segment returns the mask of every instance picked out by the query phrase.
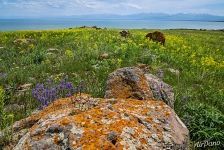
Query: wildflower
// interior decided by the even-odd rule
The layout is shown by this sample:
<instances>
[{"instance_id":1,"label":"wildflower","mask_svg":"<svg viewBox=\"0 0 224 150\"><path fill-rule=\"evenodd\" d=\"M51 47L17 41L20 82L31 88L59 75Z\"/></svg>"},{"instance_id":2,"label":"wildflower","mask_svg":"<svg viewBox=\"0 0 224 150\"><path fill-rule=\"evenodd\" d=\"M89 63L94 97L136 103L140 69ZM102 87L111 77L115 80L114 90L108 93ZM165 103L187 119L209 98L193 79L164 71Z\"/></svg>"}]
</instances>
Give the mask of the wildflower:
<instances>
[{"instance_id":1,"label":"wildflower","mask_svg":"<svg viewBox=\"0 0 224 150\"><path fill-rule=\"evenodd\" d=\"M50 103L59 98L69 97L81 90L79 89L83 89L83 87L79 85L78 87L74 87L72 83L67 81L67 76L65 79L61 80L62 81L58 84L54 84L52 80L47 80L45 84L41 83L38 83L34 89L32 90L32 94L33 98L40 102L41 106L40 108L43 108L49 105Z\"/></svg>"},{"instance_id":2,"label":"wildflower","mask_svg":"<svg viewBox=\"0 0 224 150\"><path fill-rule=\"evenodd\" d=\"M74 58L74 52L73 51L68 49L68 50L65 51L65 55L69 58Z\"/></svg>"}]
</instances>

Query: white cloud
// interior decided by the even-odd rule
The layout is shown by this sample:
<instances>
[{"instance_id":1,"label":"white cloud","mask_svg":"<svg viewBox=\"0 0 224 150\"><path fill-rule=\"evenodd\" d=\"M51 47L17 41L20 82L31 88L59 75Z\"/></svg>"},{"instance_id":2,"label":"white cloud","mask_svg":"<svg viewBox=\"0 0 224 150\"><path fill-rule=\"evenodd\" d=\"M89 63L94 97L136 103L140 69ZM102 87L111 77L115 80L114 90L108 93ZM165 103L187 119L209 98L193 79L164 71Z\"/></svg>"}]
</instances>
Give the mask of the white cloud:
<instances>
[{"instance_id":1,"label":"white cloud","mask_svg":"<svg viewBox=\"0 0 224 150\"><path fill-rule=\"evenodd\" d=\"M215 14L224 15L224 3L223 0L137 0L139 1L133 0L0 0L0 16L9 14L13 15L34 15L38 16L45 15L65 15L88 14L97 14L101 13L120 14L126 14L141 13L145 12L150 13L150 12L155 13L161 13L159 12L166 13L211 13ZM214 7L208 7L212 5ZM220 7L221 4L223 7Z\"/></svg>"}]
</instances>

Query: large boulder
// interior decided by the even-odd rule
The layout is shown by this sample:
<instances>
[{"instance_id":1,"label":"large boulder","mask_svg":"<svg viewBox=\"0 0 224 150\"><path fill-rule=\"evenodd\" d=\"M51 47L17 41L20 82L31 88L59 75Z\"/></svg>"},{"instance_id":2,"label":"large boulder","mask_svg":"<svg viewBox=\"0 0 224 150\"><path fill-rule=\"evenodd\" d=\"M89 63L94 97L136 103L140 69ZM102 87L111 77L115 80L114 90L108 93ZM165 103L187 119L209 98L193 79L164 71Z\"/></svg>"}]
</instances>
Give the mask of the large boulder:
<instances>
[{"instance_id":1,"label":"large boulder","mask_svg":"<svg viewBox=\"0 0 224 150\"><path fill-rule=\"evenodd\" d=\"M144 68L138 67L125 67L127 68L122 68L115 71L109 75L106 86L105 98L133 98L141 100L151 99L154 98L154 99L163 101L172 108L174 108L174 94L173 90L171 86L164 82L159 78L151 74L146 74L148 73L144 72Z\"/></svg>"},{"instance_id":2,"label":"large boulder","mask_svg":"<svg viewBox=\"0 0 224 150\"><path fill-rule=\"evenodd\" d=\"M142 70L136 67L125 67L127 68L122 68L117 70L110 74L108 78L106 87L105 98L133 98L141 100L151 99L153 96L152 92L145 76Z\"/></svg>"},{"instance_id":3,"label":"large boulder","mask_svg":"<svg viewBox=\"0 0 224 150\"><path fill-rule=\"evenodd\" d=\"M129 99L105 99L93 98L88 95L83 94L69 98L57 100L43 110L38 112L23 120L16 122L14 126L13 125L14 134L21 132L24 134L17 141L2 149L25 150L34 150L45 149L49 150L78 149L91 149L113 150L128 149L157 150L164 149L183 150L188 149L188 130L172 109L162 101Z\"/></svg>"}]
</instances>

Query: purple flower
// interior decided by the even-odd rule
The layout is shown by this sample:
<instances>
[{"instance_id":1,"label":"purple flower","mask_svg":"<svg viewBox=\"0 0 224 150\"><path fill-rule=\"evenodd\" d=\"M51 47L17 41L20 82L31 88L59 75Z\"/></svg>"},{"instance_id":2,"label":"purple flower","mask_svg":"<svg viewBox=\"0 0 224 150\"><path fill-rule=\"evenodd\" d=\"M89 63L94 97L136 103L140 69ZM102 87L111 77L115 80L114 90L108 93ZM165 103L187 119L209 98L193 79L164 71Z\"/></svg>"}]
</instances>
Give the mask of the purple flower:
<instances>
[{"instance_id":1,"label":"purple flower","mask_svg":"<svg viewBox=\"0 0 224 150\"><path fill-rule=\"evenodd\" d=\"M61 80L62 81L58 84L54 84L52 80L49 79L45 84L41 83L42 84L38 83L36 86L32 91L32 97L38 101L40 102L41 106L40 108L43 108L49 105L50 103L59 98L69 97L76 93L80 91L79 86L75 87L73 86L72 82L67 82L68 78L66 77L65 79Z\"/></svg>"}]
</instances>

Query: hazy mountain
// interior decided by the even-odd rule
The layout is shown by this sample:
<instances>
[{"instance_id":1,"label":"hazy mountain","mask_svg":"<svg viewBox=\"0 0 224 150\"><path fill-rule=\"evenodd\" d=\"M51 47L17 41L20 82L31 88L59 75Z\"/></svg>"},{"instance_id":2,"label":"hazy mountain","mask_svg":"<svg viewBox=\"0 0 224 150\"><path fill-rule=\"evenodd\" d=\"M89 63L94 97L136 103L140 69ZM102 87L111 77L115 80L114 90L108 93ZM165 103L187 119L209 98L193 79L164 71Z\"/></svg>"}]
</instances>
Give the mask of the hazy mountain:
<instances>
[{"instance_id":1,"label":"hazy mountain","mask_svg":"<svg viewBox=\"0 0 224 150\"><path fill-rule=\"evenodd\" d=\"M224 21L224 16L218 16L206 14L173 14L173 15L158 13L152 13L148 14L146 13L142 13L142 14L124 15L103 14L93 15L87 15L75 16L71 16L72 18L89 20L92 19L104 19L102 20L109 19L123 19L140 20L165 20L182 21Z\"/></svg>"},{"instance_id":2,"label":"hazy mountain","mask_svg":"<svg viewBox=\"0 0 224 150\"><path fill-rule=\"evenodd\" d=\"M165 20L172 21L207 21L220 22L224 22L224 16L219 16L207 14L186 14L182 13L176 14L171 14L173 15L162 13L139 13L141 14L123 15L105 14L101 14L83 15L65 16L45 16L44 18L42 17L10 17L11 20L12 19L44 19L71 18L79 20L113 20L111 19L120 20L155 20L162 20L167 21ZM6 17L5 17L0 18L3 19L10 19Z\"/></svg>"}]
</instances>

